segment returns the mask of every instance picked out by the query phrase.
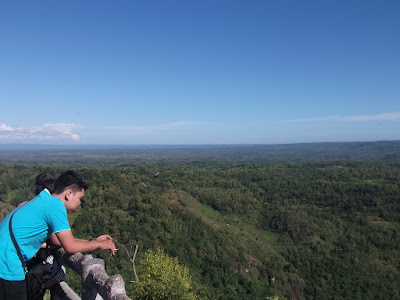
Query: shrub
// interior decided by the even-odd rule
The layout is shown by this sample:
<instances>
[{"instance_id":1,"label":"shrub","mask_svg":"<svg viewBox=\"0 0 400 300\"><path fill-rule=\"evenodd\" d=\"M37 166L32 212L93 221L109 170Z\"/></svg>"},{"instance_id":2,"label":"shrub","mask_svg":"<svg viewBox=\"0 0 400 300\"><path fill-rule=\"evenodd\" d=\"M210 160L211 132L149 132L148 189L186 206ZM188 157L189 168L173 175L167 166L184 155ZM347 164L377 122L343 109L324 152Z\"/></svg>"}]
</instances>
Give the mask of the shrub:
<instances>
[{"instance_id":1,"label":"shrub","mask_svg":"<svg viewBox=\"0 0 400 300\"><path fill-rule=\"evenodd\" d=\"M133 285L133 299L144 299L148 300L153 299L166 299L175 300L184 299L186 300L195 299L192 289L191 277L187 268L184 266L179 265L178 259L167 256L161 248L159 248L154 251L150 249L145 253L144 257L140 262L139 268L142 272L139 276L139 282Z\"/></svg>"}]
</instances>

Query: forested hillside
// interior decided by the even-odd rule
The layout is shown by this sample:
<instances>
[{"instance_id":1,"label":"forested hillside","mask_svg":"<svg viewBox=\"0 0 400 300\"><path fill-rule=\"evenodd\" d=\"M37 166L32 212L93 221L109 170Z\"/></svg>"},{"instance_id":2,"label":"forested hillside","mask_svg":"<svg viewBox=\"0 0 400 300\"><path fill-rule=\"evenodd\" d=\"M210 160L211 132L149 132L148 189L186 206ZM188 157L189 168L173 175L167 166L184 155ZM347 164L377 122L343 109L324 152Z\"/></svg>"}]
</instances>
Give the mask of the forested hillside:
<instances>
[{"instance_id":1,"label":"forested hillside","mask_svg":"<svg viewBox=\"0 0 400 300\"><path fill-rule=\"evenodd\" d=\"M122 274L126 282L128 294L134 295L132 265L123 249L140 245L137 260L138 266L146 250L161 248L171 257L177 257L180 263L188 268L194 287L193 292L203 299L265 299L271 295L283 299L400 299L400 164L393 162L334 161L330 162L264 163L241 163L198 160L181 162L138 162L109 167L83 166L76 170L83 174L91 186L79 211L70 217L75 235L84 239L108 232L117 241L118 255L112 259L100 251L94 254L105 259L108 274ZM0 165L0 219L18 203L31 198L33 194L35 176L44 170L55 177L67 168L48 165Z\"/></svg>"}]
</instances>

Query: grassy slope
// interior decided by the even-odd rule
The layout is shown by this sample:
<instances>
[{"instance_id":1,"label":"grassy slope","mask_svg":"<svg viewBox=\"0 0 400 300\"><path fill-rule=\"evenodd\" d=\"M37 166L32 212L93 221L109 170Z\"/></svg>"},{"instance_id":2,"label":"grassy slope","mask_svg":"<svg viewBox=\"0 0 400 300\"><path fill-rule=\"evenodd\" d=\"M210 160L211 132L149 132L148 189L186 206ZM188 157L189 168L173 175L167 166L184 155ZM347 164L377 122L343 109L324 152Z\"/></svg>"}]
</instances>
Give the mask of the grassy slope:
<instances>
[{"instance_id":1,"label":"grassy slope","mask_svg":"<svg viewBox=\"0 0 400 300\"><path fill-rule=\"evenodd\" d=\"M193 213L203 221L217 229L227 233L228 235L250 244L254 243L265 248L273 250L281 250L284 246L279 241L280 234L256 229L253 223L251 225L251 220L235 215L223 215L209 206L202 204L196 199L184 192L180 192L176 194L179 202L187 209Z\"/></svg>"}]
</instances>

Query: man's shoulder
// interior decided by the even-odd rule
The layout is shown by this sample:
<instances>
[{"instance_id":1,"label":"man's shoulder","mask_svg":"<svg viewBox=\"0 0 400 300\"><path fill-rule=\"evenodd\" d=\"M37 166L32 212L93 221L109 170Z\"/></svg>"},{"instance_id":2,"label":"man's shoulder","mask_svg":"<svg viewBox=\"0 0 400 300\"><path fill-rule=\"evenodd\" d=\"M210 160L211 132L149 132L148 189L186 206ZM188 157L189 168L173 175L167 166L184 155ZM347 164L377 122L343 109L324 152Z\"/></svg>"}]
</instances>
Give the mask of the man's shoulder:
<instances>
[{"instance_id":1,"label":"man's shoulder","mask_svg":"<svg viewBox=\"0 0 400 300\"><path fill-rule=\"evenodd\" d=\"M38 198L37 200L43 202L50 202L54 205L63 205L62 201L58 198L51 195L48 191L44 190L41 192L40 192L38 196L33 199L34 200L36 200L36 198Z\"/></svg>"},{"instance_id":2,"label":"man's shoulder","mask_svg":"<svg viewBox=\"0 0 400 300\"><path fill-rule=\"evenodd\" d=\"M24 213L36 213L40 215L44 214L47 215L51 214L60 210L60 209L63 210L65 206L64 205L60 199L55 197L44 191L42 191L42 192L26 204L23 206L27 206L25 207L21 207L22 210L24 210Z\"/></svg>"}]
</instances>

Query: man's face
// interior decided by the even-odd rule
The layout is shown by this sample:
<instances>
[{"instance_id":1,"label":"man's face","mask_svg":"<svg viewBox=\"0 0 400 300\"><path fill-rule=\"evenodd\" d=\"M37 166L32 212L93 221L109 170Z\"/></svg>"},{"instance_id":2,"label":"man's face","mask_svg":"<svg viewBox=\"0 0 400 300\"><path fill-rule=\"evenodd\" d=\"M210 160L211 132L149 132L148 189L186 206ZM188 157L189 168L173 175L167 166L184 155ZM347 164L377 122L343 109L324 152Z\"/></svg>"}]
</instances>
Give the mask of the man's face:
<instances>
[{"instance_id":1,"label":"man's face","mask_svg":"<svg viewBox=\"0 0 400 300\"><path fill-rule=\"evenodd\" d=\"M68 214L69 213L75 212L80 205L81 205L81 201L85 194L85 190L83 189L80 191L75 192L71 191L72 192L68 194L68 201L66 206Z\"/></svg>"}]
</instances>

